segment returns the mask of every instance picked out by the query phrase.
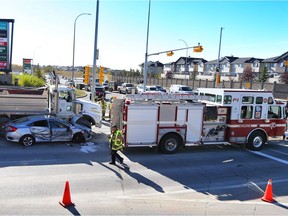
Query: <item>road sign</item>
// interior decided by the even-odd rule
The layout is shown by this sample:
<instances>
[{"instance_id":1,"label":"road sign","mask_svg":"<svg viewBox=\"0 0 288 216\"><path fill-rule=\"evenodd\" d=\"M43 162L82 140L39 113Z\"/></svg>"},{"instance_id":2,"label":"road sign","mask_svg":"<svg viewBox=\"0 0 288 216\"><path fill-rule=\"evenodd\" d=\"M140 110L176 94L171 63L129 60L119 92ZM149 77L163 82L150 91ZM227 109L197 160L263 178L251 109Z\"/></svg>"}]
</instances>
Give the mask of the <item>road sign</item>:
<instances>
[{"instance_id":1,"label":"road sign","mask_svg":"<svg viewBox=\"0 0 288 216\"><path fill-rule=\"evenodd\" d=\"M11 63L12 55L12 42L13 38L14 20L12 19L0 19L0 70L6 72L6 73L11 71L12 69L12 61Z\"/></svg>"},{"instance_id":2,"label":"road sign","mask_svg":"<svg viewBox=\"0 0 288 216\"><path fill-rule=\"evenodd\" d=\"M31 73L32 70L30 69L32 69L31 64L32 59L27 59L23 58L23 68L24 72Z\"/></svg>"},{"instance_id":3,"label":"road sign","mask_svg":"<svg viewBox=\"0 0 288 216\"><path fill-rule=\"evenodd\" d=\"M6 54L7 52L7 46L0 46L0 54L3 54L1 53Z\"/></svg>"}]
</instances>

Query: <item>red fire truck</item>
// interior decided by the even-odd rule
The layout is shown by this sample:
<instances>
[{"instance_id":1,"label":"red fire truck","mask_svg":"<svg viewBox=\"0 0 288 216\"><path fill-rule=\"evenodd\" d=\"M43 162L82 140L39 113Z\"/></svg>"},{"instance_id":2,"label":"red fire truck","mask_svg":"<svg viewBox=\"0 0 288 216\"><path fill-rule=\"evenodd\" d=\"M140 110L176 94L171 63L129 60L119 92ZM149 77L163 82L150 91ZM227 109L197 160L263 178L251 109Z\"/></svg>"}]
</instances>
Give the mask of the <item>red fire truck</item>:
<instances>
[{"instance_id":1,"label":"red fire truck","mask_svg":"<svg viewBox=\"0 0 288 216\"><path fill-rule=\"evenodd\" d=\"M113 101L111 125L116 124L124 133L126 147L141 146L157 146L160 151L166 153L175 153L182 147L194 145L219 144L232 143L243 144L248 148L252 150L260 150L268 140L283 140L283 136L286 129L285 108L284 103L279 102L274 99L272 92L260 90L209 88L198 88L197 95L177 94L158 94L130 95L125 99L117 99Z\"/></svg>"}]
</instances>

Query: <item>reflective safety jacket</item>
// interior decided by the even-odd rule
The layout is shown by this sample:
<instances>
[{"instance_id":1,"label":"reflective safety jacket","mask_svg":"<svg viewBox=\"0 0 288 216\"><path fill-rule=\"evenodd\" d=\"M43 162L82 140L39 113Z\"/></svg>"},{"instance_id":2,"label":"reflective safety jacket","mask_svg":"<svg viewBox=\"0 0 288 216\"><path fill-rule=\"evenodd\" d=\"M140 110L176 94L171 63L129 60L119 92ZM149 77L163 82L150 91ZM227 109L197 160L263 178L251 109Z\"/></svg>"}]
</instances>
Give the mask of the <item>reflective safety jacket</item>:
<instances>
[{"instance_id":1,"label":"reflective safety jacket","mask_svg":"<svg viewBox=\"0 0 288 216\"><path fill-rule=\"evenodd\" d=\"M102 109L102 110L106 110L107 105L106 101L102 102L102 99L99 103Z\"/></svg>"},{"instance_id":2,"label":"reflective safety jacket","mask_svg":"<svg viewBox=\"0 0 288 216\"><path fill-rule=\"evenodd\" d=\"M109 141L110 141L111 146L112 150L119 150L123 148L123 144L122 139L123 138L121 130L117 130L114 134L112 134Z\"/></svg>"}]
</instances>

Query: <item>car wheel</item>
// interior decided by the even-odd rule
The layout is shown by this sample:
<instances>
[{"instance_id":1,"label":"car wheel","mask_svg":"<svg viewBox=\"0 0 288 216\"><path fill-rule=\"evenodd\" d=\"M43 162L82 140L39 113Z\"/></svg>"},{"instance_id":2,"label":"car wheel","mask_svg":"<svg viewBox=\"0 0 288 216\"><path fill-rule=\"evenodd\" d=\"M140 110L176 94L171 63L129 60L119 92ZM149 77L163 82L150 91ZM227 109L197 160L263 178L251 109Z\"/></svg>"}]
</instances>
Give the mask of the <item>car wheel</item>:
<instances>
[{"instance_id":1,"label":"car wheel","mask_svg":"<svg viewBox=\"0 0 288 216\"><path fill-rule=\"evenodd\" d=\"M73 136L72 141L75 143L80 143L85 142L85 139L82 133L77 133Z\"/></svg>"},{"instance_id":2,"label":"car wheel","mask_svg":"<svg viewBox=\"0 0 288 216\"><path fill-rule=\"evenodd\" d=\"M182 145L181 137L180 136L176 134L171 133L166 135L161 139L159 146L159 150L164 153L168 154L172 154L177 152L179 149L180 145Z\"/></svg>"},{"instance_id":3,"label":"car wheel","mask_svg":"<svg viewBox=\"0 0 288 216\"><path fill-rule=\"evenodd\" d=\"M31 135L25 135L19 140L21 141L19 141L21 145L28 147L35 144L35 138Z\"/></svg>"}]
</instances>

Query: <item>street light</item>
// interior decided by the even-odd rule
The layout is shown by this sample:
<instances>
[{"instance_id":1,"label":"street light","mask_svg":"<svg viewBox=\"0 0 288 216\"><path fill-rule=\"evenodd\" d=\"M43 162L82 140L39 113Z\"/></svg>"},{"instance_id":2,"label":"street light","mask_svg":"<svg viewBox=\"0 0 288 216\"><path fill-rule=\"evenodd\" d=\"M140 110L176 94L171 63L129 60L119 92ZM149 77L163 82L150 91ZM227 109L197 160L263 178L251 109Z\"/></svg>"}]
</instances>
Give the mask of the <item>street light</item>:
<instances>
[{"instance_id":1,"label":"street light","mask_svg":"<svg viewBox=\"0 0 288 216\"><path fill-rule=\"evenodd\" d=\"M74 79L74 67L75 51L75 40L76 26L76 22L79 17L83 15L92 15L89 13L83 13L79 14L75 19L74 24L74 28L73 43L73 54L72 69L72 82Z\"/></svg>"},{"instance_id":2,"label":"street light","mask_svg":"<svg viewBox=\"0 0 288 216\"><path fill-rule=\"evenodd\" d=\"M187 61L188 53L188 46L186 42L182 39L179 39L179 40L184 42L187 48L186 50L186 54L185 67L184 71L185 69L185 79L186 81L186 76L188 69Z\"/></svg>"}]
</instances>

